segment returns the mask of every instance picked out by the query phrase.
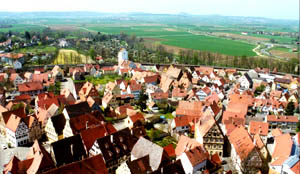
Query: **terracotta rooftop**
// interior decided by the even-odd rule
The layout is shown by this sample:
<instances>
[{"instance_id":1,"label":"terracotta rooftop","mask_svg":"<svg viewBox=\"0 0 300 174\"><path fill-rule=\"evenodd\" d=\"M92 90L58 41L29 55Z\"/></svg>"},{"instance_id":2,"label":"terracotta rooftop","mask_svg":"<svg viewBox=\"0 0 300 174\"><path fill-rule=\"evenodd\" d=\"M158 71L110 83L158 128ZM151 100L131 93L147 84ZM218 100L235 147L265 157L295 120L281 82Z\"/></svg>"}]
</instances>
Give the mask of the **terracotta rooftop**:
<instances>
[{"instance_id":1,"label":"terracotta rooftop","mask_svg":"<svg viewBox=\"0 0 300 174\"><path fill-rule=\"evenodd\" d=\"M265 122L254 121L250 121L249 130L250 134L253 135L257 134L265 136L269 135L268 134L268 130L269 124Z\"/></svg>"},{"instance_id":2,"label":"terracotta rooftop","mask_svg":"<svg viewBox=\"0 0 300 174\"><path fill-rule=\"evenodd\" d=\"M241 126L236 128L229 134L229 138L228 136L230 142L234 147L238 156L240 157L241 161L247 159L248 155L252 152L255 147L253 142L250 136L246 130L243 126Z\"/></svg>"},{"instance_id":3,"label":"terracotta rooftop","mask_svg":"<svg viewBox=\"0 0 300 174\"><path fill-rule=\"evenodd\" d=\"M80 173L91 174L95 173L104 174L108 174L108 170L106 167L105 163L104 163L102 155L98 155L88 158L84 159L81 161L76 162L69 164L63 166L49 171L45 172L45 174L59 174L66 173L64 174Z\"/></svg>"},{"instance_id":4,"label":"terracotta rooftop","mask_svg":"<svg viewBox=\"0 0 300 174\"><path fill-rule=\"evenodd\" d=\"M293 116L281 116L277 115L279 116L273 115L268 115L267 117L267 121L270 122L292 122L297 123L299 121L298 118L299 117Z\"/></svg>"},{"instance_id":5,"label":"terracotta rooftop","mask_svg":"<svg viewBox=\"0 0 300 174\"><path fill-rule=\"evenodd\" d=\"M273 160L274 158L283 157L289 157L291 153L292 149L293 142L291 137L290 134L281 134L283 135L276 136L275 139L275 147L272 156Z\"/></svg>"},{"instance_id":6,"label":"terracotta rooftop","mask_svg":"<svg viewBox=\"0 0 300 174\"><path fill-rule=\"evenodd\" d=\"M19 83L18 88L20 92L27 92L32 91L43 90L43 86L42 83L38 82L26 82L22 84L20 84Z\"/></svg>"},{"instance_id":7,"label":"terracotta rooftop","mask_svg":"<svg viewBox=\"0 0 300 174\"><path fill-rule=\"evenodd\" d=\"M208 160L209 156L208 152L206 152L200 147L196 147L192 149L186 152L185 152L193 167L197 166L198 165L206 160Z\"/></svg>"},{"instance_id":8,"label":"terracotta rooftop","mask_svg":"<svg viewBox=\"0 0 300 174\"><path fill-rule=\"evenodd\" d=\"M170 144L168 145L162 148L164 148L164 149L167 153L169 157L176 157L175 150L173 146L173 144Z\"/></svg>"},{"instance_id":9,"label":"terracotta rooftop","mask_svg":"<svg viewBox=\"0 0 300 174\"><path fill-rule=\"evenodd\" d=\"M175 153L177 157L181 155L183 153L195 148L196 147L200 146L201 148L202 146L202 144L201 144L197 141L194 139L192 139L186 136L182 135L179 138L179 140L176 147L175 152Z\"/></svg>"}]
</instances>

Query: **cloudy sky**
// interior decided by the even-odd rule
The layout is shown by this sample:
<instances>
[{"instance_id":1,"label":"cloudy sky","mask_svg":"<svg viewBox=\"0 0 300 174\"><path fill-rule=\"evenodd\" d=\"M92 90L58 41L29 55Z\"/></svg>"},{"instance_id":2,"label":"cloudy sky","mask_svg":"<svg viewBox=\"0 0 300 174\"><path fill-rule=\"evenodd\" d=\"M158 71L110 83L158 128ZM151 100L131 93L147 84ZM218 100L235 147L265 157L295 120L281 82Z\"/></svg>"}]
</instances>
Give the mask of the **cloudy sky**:
<instances>
[{"instance_id":1,"label":"cloudy sky","mask_svg":"<svg viewBox=\"0 0 300 174\"><path fill-rule=\"evenodd\" d=\"M299 0L1 0L0 11L15 11L19 12L30 11L83 11L106 12L138 12L161 13L169 13L171 14L183 12L194 14L206 15L213 14L232 16L254 16L284 19L299 19Z\"/></svg>"}]
</instances>

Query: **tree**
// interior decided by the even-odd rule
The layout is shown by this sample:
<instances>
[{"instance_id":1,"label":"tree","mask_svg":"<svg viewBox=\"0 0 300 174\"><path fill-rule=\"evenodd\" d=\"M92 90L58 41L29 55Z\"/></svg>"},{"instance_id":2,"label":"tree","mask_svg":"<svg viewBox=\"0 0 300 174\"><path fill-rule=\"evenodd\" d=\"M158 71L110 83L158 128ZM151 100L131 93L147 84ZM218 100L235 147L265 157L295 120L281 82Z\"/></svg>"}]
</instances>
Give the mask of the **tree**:
<instances>
[{"instance_id":1,"label":"tree","mask_svg":"<svg viewBox=\"0 0 300 174\"><path fill-rule=\"evenodd\" d=\"M142 89L139 95L138 106L140 107L141 111L142 111L147 108L146 102L148 98L148 96L146 95L144 87L142 87Z\"/></svg>"},{"instance_id":2,"label":"tree","mask_svg":"<svg viewBox=\"0 0 300 174\"><path fill-rule=\"evenodd\" d=\"M25 33L25 38L28 42L31 38L31 36L29 32L27 30Z\"/></svg>"},{"instance_id":3,"label":"tree","mask_svg":"<svg viewBox=\"0 0 300 174\"><path fill-rule=\"evenodd\" d=\"M94 48L91 48L89 51L89 55L93 61L94 59L95 61L96 56L96 52L95 52Z\"/></svg>"},{"instance_id":4,"label":"tree","mask_svg":"<svg viewBox=\"0 0 300 174\"><path fill-rule=\"evenodd\" d=\"M295 107L293 102L289 102L285 110L285 114L288 115L294 115L294 113Z\"/></svg>"}]
</instances>

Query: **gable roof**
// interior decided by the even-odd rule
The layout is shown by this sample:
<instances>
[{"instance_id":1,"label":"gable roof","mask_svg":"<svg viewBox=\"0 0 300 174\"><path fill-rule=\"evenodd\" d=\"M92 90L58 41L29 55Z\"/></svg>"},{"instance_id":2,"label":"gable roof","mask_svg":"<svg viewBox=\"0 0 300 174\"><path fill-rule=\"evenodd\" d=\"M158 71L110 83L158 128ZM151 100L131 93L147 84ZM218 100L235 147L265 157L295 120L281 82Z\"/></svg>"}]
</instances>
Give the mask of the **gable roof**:
<instances>
[{"instance_id":1,"label":"gable roof","mask_svg":"<svg viewBox=\"0 0 300 174\"><path fill-rule=\"evenodd\" d=\"M83 144L80 134L78 134L71 137L65 138L61 140L54 142L51 144L55 158L56 162L56 165L59 166L66 164L73 163L71 162L79 161L83 158L87 157L86 151Z\"/></svg>"},{"instance_id":2,"label":"gable roof","mask_svg":"<svg viewBox=\"0 0 300 174\"><path fill-rule=\"evenodd\" d=\"M63 174L61 173L68 174L76 173L93 174L97 173L102 174L108 174L108 170L106 167L105 163L104 163L102 155L98 155L88 158L84 159L80 161L65 165L61 167L45 172L45 174Z\"/></svg>"},{"instance_id":3,"label":"gable roof","mask_svg":"<svg viewBox=\"0 0 300 174\"><path fill-rule=\"evenodd\" d=\"M166 154L167 153L169 157L176 157L175 150L173 144L170 144L168 145L164 147L163 148L165 152L166 150Z\"/></svg>"},{"instance_id":4,"label":"gable roof","mask_svg":"<svg viewBox=\"0 0 300 174\"><path fill-rule=\"evenodd\" d=\"M179 140L176 147L175 152L175 153L177 157L181 155L181 154L194 148L200 146L202 147L202 144L201 144L197 141L194 139L192 139L186 136L182 135L179 138Z\"/></svg>"},{"instance_id":5,"label":"gable roof","mask_svg":"<svg viewBox=\"0 0 300 174\"><path fill-rule=\"evenodd\" d=\"M272 115L268 115L267 118L267 122L292 122L297 123L298 121L298 117L294 116L288 116Z\"/></svg>"},{"instance_id":6,"label":"gable roof","mask_svg":"<svg viewBox=\"0 0 300 174\"><path fill-rule=\"evenodd\" d=\"M66 106L65 108L70 118L85 114L85 113L89 113L91 112L91 108L89 106L87 102L82 102L77 104Z\"/></svg>"},{"instance_id":7,"label":"gable roof","mask_svg":"<svg viewBox=\"0 0 300 174\"><path fill-rule=\"evenodd\" d=\"M139 139L133 147L131 154L132 155L136 158L139 158L149 155L150 163L151 168L153 171L158 169L161 163L163 154L163 148L142 137L139 138Z\"/></svg>"},{"instance_id":8,"label":"gable roof","mask_svg":"<svg viewBox=\"0 0 300 174\"><path fill-rule=\"evenodd\" d=\"M150 161L149 159L149 155L147 155L145 156L132 161L127 161L126 163L128 167L129 168L131 173L146 174L152 171L149 161Z\"/></svg>"},{"instance_id":9,"label":"gable roof","mask_svg":"<svg viewBox=\"0 0 300 174\"><path fill-rule=\"evenodd\" d=\"M201 147L198 146L194 148L186 152L185 152L193 167L194 167L206 160L208 160L209 155L208 152L204 151Z\"/></svg>"},{"instance_id":10,"label":"gable roof","mask_svg":"<svg viewBox=\"0 0 300 174\"><path fill-rule=\"evenodd\" d=\"M255 147L250 136L243 126L241 126L236 128L229 134L229 138L228 136L230 142L234 147L238 156L240 157L241 161L245 160L253 150Z\"/></svg>"},{"instance_id":11,"label":"gable roof","mask_svg":"<svg viewBox=\"0 0 300 174\"><path fill-rule=\"evenodd\" d=\"M293 144L292 138L291 138L290 134L281 134L283 135L276 136L275 139L275 145L274 150L272 154L272 158L285 157L289 157L291 153Z\"/></svg>"},{"instance_id":12,"label":"gable roof","mask_svg":"<svg viewBox=\"0 0 300 174\"><path fill-rule=\"evenodd\" d=\"M26 92L39 90L43 90L43 86L42 83L38 82L26 82L22 84L20 84L19 83L18 88L20 92Z\"/></svg>"},{"instance_id":13,"label":"gable roof","mask_svg":"<svg viewBox=\"0 0 300 174\"><path fill-rule=\"evenodd\" d=\"M88 152L92 147L93 145L96 140L103 137L116 132L117 131L113 126L111 123L104 123L100 125L95 127L84 130L83 129L80 133L84 144Z\"/></svg>"},{"instance_id":14,"label":"gable roof","mask_svg":"<svg viewBox=\"0 0 300 174\"><path fill-rule=\"evenodd\" d=\"M4 165L3 174L13 173L17 173L18 169L18 163L21 161L15 156L13 156L10 161L6 164Z\"/></svg>"},{"instance_id":15,"label":"gable roof","mask_svg":"<svg viewBox=\"0 0 300 174\"><path fill-rule=\"evenodd\" d=\"M268 123L264 122L255 121L251 120L249 126L249 131L251 135L259 134L260 135L266 136L268 135L269 125Z\"/></svg>"}]
</instances>

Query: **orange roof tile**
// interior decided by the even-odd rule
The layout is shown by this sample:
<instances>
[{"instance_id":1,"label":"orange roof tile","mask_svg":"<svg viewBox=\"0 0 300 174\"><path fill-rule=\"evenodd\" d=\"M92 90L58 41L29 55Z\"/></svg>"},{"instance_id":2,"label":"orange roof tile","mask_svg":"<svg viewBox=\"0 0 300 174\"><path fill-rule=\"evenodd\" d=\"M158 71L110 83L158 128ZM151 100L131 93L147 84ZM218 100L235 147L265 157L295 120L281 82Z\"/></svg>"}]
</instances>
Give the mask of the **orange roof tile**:
<instances>
[{"instance_id":1,"label":"orange roof tile","mask_svg":"<svg viewBox=\"0 0 300 174\"><path fill-rule=\"evenodd\" d=\"M278 128L274 129L271 131L273 137L275 137L281 135L282 135L282 131Z\"/></svg>"},{"instance_id":2,"label":"orange roof tile","mask_svg":"<svg viewBox=\"0 0 300 174\"><path fill-rule=\"evenodd\" d=\"M254 121L250 121L249 130L250 134L253 135L257 134L258 133L260 135L267 136L268 132L268 130L269 124L265 122Z\"/></svg>"},{"instance_id":3,"label":"orange roof tile","mask_svg":"<svg viewBox=\"0 0 300 174\"><path fill-rule=\"evenodd\" d=\"M253 139L254 139L256 146L260 149L261 149L265 146L263 142L262 141L261 136L260 138L259 134L255 134Z\"/></svg>"},{"instance_id":4,"label":"orange roof tile","mask_svg":"<svg viewBox=\"0 0 300 174\"><path fill-rule=\"evenodd\" d=\"M168 145L162 148L164 148L164 149L167 153L169 157L175 157L176 156L175 151L175 150L172 144L170 144Z\"/></svg>"},{"instance_id":5,"label":"orange roof tile","mask_svg":"<svg viewBox=\"0 0 300 174\"><path fill-rule=\"evenodd\" d=\"M136 122L139 120L143 122L145 119L142 113L138 112L140 113L136 113L135 115L130 116L130 118L134 124Z\"/></svg>"},{"instance_id":6,"label":"orange roof tile","mask_svg":"<svg viewBox=\"0 0 300 174\"><path fill-rule=\"evenodd\" d=\"M298 120L299 122L298 117L294 116L281 116L277 115L279 116L273 115L268 115L267 117L267 121L270 122L293 122L295 123L296 122L297 124Z\"/></svg>"},{"instance_id":7,"label":"orange roof tile","mask_svg":"<svg viewBox=\"0 0 300 174\"><path fill-rule=\"evenodd\" d=\"M19 83L18 88L20 92L26 92L39 90L43 90L43 86L42 83L38 82L26 82L22 84L20 84Z\"/></svg>"},{"instance_id":8,"label":"orange roof tile","mask_svg":"<svg viewBox=\"0 0 300 174\"><path fill-rule=\"evenodd\" d=\"M182 134L179 138L179 140L176 147L175 152L175 153L177 157L181 155L183 153L195 148L196 147L200 146L203 147L203 145L199 143L199 142L194 139L192 139L183 135Z\"/></svg>"},{"instance_id":9,"label":"orange roof tile","mask_svg":"<svg viewBox=\"0 0 300 174\"><path fill-rule=\"evenodd\" d=\"M296 174L300 174L300 161L299 161L290 169Z\"/></svg>"},{"instance_id":10,"label":"orange roof tile","mask_svg":"<svg viewBox=\"0 0 300 174\"><path fill-rule=\"evenodd\" d=\"M273 166L282 166L283 164L289 157L280 157L278 158L269 165Z\"/></svg>"},{"instance_id":11,"label":"orange roof tile","mask_svg":"<svg viewBox=\"0 0 300 174\"><path fill-rule=\"evenodd\" d=\"M229 134L229 138L228 136L230 142L234 147L238 156L240 157L241 161L247 159L248 155L252 152L255 147L253 142L250 136L246 130L243 126L241 126L236 128Z\"/></svg>"},{"instance_id":12,"label":"orange roof tile","mask_svg":"<svg viewBox=\"0 0 300 174\"><path fill-rule=\"evenodd\" d=\"M291 138L290 134L283 134L276 137L275 138L275 147L272 156L272 158L283 157L289 157L291 153L293 142Z\"/></svg>"}]
</instances>

